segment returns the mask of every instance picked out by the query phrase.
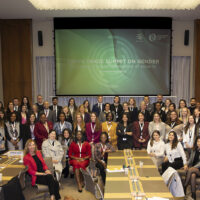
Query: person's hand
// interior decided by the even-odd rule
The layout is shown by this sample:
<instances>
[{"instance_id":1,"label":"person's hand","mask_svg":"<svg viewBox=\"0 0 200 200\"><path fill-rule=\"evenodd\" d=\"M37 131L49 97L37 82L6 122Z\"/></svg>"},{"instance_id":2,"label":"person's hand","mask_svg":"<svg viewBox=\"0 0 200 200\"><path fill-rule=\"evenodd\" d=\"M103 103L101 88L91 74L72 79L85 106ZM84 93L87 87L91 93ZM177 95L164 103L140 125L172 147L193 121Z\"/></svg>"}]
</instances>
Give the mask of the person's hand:
<instances>
[{"instance_id":1,"label":"person's hand","mask_svg":"<svg viewBox=\"0 0 200 200\"><path fill-rule=\"evenodd\" d=\"M56 164L59 162L56 160L52 160L53 163Z\"/></svg>"},{"instance_id":2,"label":"person's hand","mask_svg":"<svg viewBox=\"0 0 200 200\"><path fill-rule=\"evenodd\" d=\"M94 143L92 142L88 143L91 145Z\"/></svg>"},{"instance_id":3,"label":"person's hand","mask_svg":"<svg viewBox=\"0 0 200 200\"><path fill-rule=\"evenodd\" d=\"M106 153L110 153L112 151L110 149L106 149L105 152Z\"/></svg>"},{"instance_id":4,"label":"person's hand","mask_svg":"<svg viewBox=\"0 0 200 200\"><path fill-rule=\"evenodd\" d=\"M143 143L147 140L144 139L142 139L142 143Z\"/></svg>"},{"instance_id":5,"label":"person's hand","mask_svg":"<svg viewBox=\"0 0 200 200\"><path fill-rule=\"evenodd\" d=\"M183 168L186 172L188 170L188 166L186 165L185 164Z\"/></svg>"},{"instance_id":6,"label":"person's hand","mask_svg":"<svg viewBox=\"0 0 200 200\"><path fill-rule=\"evenodd\" d=\"M155 157L156 156L155 153L150 153L150 156Z\"/></svg>"},{"instance_id":7,"label":"person's hand","mask_svg":"<svg viewBox=\"0 0 200 200\"><path fill-rule=\"evenodd\" d=\"M185 146L186 144L186 148L190 148L190 147L186 141Z\"/></svg>"},{"instance_id":8,"label":"person's hand","mask_svg":"<svg viewBox=\"0 0 200 200\"><path fill-rule=\"evenodd\" d=\"M168 160L168 158L166 156L163 161L163 162L167 162Z\"/></svg>"},{"instance_id":9,"label":"person's hand","mask_svg":"<svg viewBox=\"0 0 200 200\"><path fill-rule=\"evenodd\" d=\"M107 167L106 163L102 161L102 164L105 169L107 168Z\"/></svg>"},{"instance_id":10,"label":"person's hand","mask_svg":"<svg viewBox=\"0 0 200 200\"><path fill-rule=\"evenodd\" d=\"M142 143L142 139L137 140L141 143Z\"/></svg>"},{"instance_id":11,"label":"person's hand","mask_svg":"<svg viewBox=\"0 0 200 200\"><path fill-rule=\"evenodd\" d=\"M45 173L46 174L51 174L51 171L50 170L46 170Z\"/></svg>"}]
</instances>

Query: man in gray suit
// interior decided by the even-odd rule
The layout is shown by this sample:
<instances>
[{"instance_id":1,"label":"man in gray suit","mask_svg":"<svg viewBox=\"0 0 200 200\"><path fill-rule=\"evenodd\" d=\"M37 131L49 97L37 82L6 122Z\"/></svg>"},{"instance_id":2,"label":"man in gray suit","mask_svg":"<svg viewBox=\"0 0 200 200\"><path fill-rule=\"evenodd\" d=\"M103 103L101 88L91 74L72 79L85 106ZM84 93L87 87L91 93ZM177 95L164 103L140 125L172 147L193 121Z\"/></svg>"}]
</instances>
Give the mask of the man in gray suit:
<instances>
[{"instance_id":1,"label":"man in gray suit","mask_svg":"<svg viewBox=\"0 0 200 200\"><path fill-rule=\"evenodd\" d=\"M146 104L146 109L150 112L150 116L154 110L154 108L153 104L150 103L150 101L149 96L144 96L144 101Z\"/></svg>"},{"instance_id":2,"label":"man in gray suit","mask_svg":"<svg viewBox=\"0 0 200 200\"><path fill-rule=\"evenodd\" d=\"M44 101L44 105L43 103L44 108L41 112L40 114L43 113L46 115L47 120L52 122L53 123L57 122L56 121L56 113L54 109L53 111L49 109L49 102L48 101Z\"/></svg>"}]
</instances>

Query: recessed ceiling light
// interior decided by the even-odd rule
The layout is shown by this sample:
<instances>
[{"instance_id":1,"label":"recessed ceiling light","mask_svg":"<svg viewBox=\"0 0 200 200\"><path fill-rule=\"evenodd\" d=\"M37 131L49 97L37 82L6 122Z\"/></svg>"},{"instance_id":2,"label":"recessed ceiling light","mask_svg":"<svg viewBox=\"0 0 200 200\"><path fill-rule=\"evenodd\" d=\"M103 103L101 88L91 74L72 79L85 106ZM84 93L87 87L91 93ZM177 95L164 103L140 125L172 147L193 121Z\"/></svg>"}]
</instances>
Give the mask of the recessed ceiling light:
<instances>
[{"instance_id":1,"label":"recessed ceiling light","mask_svg":"<svg viewBox=\"0 0 200 200\"><path fill-rule=\"evenodd\" d=\"M101 9L131 9L136 10L155 9L166 9L177 10L181 10L188 9L186 10L194 9L200 4L200 0L29 0L33 5L36 9L43 10L77 10L82 9L80 10Z\"/></svg>"}]
</instances>

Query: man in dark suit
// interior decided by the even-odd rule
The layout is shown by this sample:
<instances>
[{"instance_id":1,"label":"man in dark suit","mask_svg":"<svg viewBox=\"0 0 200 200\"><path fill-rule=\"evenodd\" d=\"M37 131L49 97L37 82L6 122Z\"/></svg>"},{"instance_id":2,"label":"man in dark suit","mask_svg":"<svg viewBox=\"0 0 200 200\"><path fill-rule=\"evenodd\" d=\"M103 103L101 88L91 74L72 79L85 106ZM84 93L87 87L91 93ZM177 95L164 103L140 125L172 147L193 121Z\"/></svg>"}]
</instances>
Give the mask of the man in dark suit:
<instances>
[{"instance_id":1,"label":"man in dark suit","mask_svg":"<svg viewBox=\"0 0 200 200\"><path fill-rule=\"evenodd\" d=\"M159 94L157 96L157 100L154 104L153 102L154 108L154 113L156 109L156 104L157 102L160 103L161 107L161 110L163 106L164 108L165 104L163 101L163 95Z\"/></svg>"},{"instance_id":2,"label":"man in dark suit","mask_svg":"<svg viewBox=\"0 0 200 200\"><path fill-rule=\"evenodd\" d=\"M59 106L58 103L58 97L53 97L52 100L52 105L48 108L51 110L56 112L56 120L58 120L59 114L60 114L62 110L62 106Z\"/></svg>"},{"instance_id":3,"label":"man in dark suit","mask_svg":"<svg viewBox=\"0 0 200 200\"><path fill-rule=\"evenodd\" d=\"M14 98L13 101L14 107L14 111L19 112L20 110L19 99L18 98Z\"/></svg>"},{"instance_id":4,"label":"man in dark suit","mask_svg":"<svg viewBox=\"0 0 200 200\"><path fill-rule=\"evenodd\" d=\"M39 112L43 111L44 107L43 106L43 99L42 95L38 95L37 98L37 103L36 104L38 108L38 112Z\"/></svg>"},{"instance_id":5,"label":"man in dark suit","mask_svg":"<svg viewBox=\"0 0 200 200\"><path fill-rule=\"evenodd\" d=\"M149 96L144 96L144 99L143 99L146 104L146 108L149 112L151 114L154 110L154 105L150 103L150 101Z\"/></svg>"},{"instance_id":6,"label":"man in dark suit","mask_svg":"<svg viewBox=\"0 0 200 200\"><path fill-rule=\"evenodd\" d=\"M152 114L151 119L152 122L154 114L157 113L159 114L162 121L165 122L166 120L166 115L164 111L162 110L161 109L161 103L157 102L155 104L155 110Z\"/></svg>"},{"instance_id":7,"label":"man in dark suit","mask_svg":"<svg viewBox=\"0 0 200 200\"><path fill-rule=\"evenodd\" d=\"M190 101L190 107L187 108L190 110L191 115L195 114L194 113L194 111L196 107L196 98L191 98Z\"/></svg>"},{"instance_id":8,"label":"man in dark suit","mask_svg":"<svg viewBox=\"0 0 200 200\"><path fill-rule=\"evenodd\" d=\"M94 111L97 115L98 117L100 113L100 112L104 111L103 96L98 96L97 99L97 104L94 104L92 110L93 113Z\"/></svg>"},{"instance_id":9,"label":"man in dark suit","mask_svg":"<svg viewBox=\"0 0 200 200\"><path fill-rule=\"evenodd\" d=\"M43 113L46 115L47 120L53 123L57 122L56 121L56 114L55 110L53 111L49 109L49 102L48 101L44 101L44 105L43 103L44 107L44 108L40 113L40 114Z\"/></svg>"}]
</instances>

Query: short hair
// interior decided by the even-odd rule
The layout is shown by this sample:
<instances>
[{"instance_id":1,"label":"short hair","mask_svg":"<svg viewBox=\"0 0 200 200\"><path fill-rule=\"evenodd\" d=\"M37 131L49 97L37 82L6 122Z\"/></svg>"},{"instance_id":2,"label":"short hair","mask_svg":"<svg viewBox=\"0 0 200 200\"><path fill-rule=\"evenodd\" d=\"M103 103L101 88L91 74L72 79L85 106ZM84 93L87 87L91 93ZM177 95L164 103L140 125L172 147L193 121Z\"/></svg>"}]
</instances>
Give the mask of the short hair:
<instances>
[{"instance_id":1,"label":"short hair","mask_svg":"<svg viewBox=\"0 0 200 200\"><path fill-rule=\"evenodd\" d=\"M196 102L196 98L195 97L191 97L193 98L190 98L190 100L195 100Z\"/></svg>"},{"instance_id":2,"label":"short hair","mask_svg":"<svg viewBox=\"0 0 200 200\"><path fill-rule=\"evenodd\" d=\"M58 99L58 97L52 97L52 101L56 99L57 101Z\"/></svg>"}]
</instances>

